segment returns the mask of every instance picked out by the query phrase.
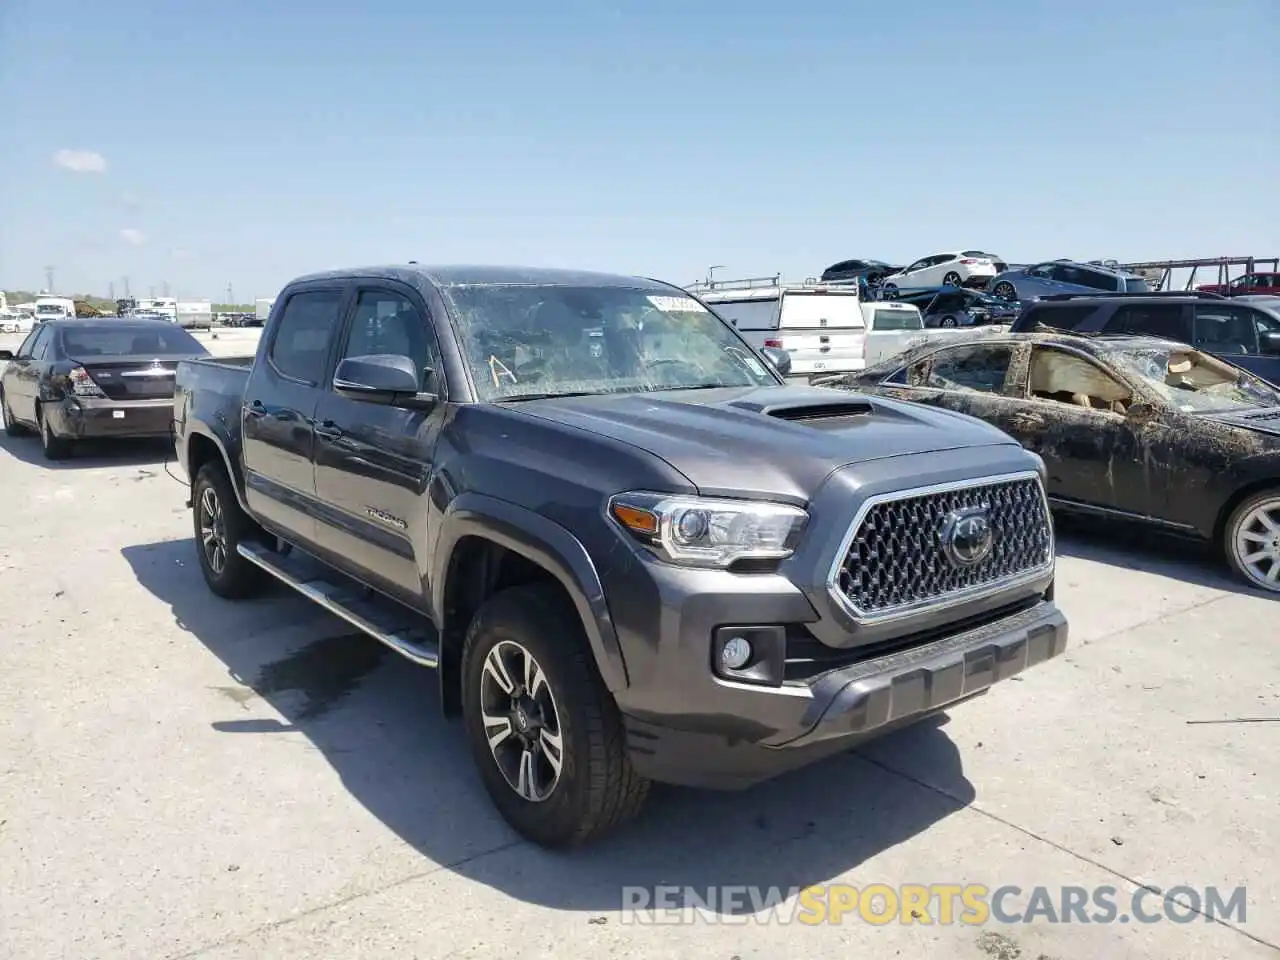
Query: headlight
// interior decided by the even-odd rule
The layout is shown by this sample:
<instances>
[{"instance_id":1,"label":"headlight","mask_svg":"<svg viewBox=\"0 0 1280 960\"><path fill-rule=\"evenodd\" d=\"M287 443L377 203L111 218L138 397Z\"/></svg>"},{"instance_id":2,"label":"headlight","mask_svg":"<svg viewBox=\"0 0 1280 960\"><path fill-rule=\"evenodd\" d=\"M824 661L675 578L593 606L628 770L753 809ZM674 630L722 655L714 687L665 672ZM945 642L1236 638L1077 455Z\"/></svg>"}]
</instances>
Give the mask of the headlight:
<instances>
[{"instance_id":1,"label":"headlight","mask_svg":"<svg viewBox=\"0 0 1280 960\"><path fill-rule=\"evenodd\" d=\"M697 567L725 568L739 560L781 560L791 555L808 519L806 510L785 504L644 493L625 493L610 498L609 515L628 532L668 562Z\"/></svg>"}]
</instances>

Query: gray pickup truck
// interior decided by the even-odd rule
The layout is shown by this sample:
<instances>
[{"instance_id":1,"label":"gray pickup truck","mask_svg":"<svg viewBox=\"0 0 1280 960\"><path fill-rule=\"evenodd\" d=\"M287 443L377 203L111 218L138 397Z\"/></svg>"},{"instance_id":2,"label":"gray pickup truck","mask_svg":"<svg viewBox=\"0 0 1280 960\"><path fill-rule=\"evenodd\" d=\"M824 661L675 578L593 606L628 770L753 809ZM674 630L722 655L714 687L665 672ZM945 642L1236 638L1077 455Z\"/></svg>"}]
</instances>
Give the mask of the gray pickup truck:
<instances>
[{"instance_id":1,"label":"gray pickup truck","mask_svg":"<svg viewBox=\"0 0 1280 960\"><path fill-rule=\"evenodd\" d=\"M696 296L654 280L569 271L403 265L316 274L288 283L273 306L254 358L183 361L176 373L175 416L177 454L190 479L196 554L209 588L223 597L244 597L275 577L420 665L438 668L440 702L447 715L460 715L482 780L500 812L519 833L548 848L581 844L636 813L652 780L713 788L741 788L949 707L1065 650L1068 626L1052 600L1055 554L1041 461L1004 433L968 416L887 399L785 384L786 354L755 350Z\"/></svg>"}]
</instances>

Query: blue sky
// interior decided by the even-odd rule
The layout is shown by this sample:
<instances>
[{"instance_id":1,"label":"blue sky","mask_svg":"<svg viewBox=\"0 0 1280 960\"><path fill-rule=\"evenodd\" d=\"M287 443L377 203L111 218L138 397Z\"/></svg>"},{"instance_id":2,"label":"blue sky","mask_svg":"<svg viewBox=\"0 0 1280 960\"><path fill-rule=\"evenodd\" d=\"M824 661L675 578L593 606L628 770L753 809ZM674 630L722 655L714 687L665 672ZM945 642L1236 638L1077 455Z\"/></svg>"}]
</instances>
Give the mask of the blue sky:
<instances>
[{"instance_id":1,"label":"blue sky","mask_svg":"<svg viewBox=\"0 0 1280 960\"><path fill-rule=\"evenodd\" d=\"M934 252L977 246L1014 261L1063 256L1131 259L1280 253L1280 4L1275 0L1044 3L919 0L913 3L511 2L159 0L6 0L0 7L0 92L8 134L0 159L0 286L40 286L48 263L62 292L122 293L125 274L136 296L167 282L175 295L222 298L230 282L239 301L272 294L294 274L337 266L389 261L521 263L607 269L687 282L723 263L722 275L813 274L837 260L860 255L902 262Z\"/></svg>"}]
</instances>

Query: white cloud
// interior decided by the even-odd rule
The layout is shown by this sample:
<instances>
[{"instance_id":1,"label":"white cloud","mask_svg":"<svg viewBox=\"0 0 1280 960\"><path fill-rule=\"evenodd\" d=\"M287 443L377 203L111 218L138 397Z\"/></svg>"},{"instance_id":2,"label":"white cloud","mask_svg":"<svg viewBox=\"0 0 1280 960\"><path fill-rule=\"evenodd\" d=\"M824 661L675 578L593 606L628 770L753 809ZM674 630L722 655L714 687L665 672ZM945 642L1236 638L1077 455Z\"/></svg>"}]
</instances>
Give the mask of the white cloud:
<instances>
[{"instance_id":1,"label":"white cloud","mask_svg":"<svg viewBox=\"0 0 1280 960\"><path fill-rule=\"evenodd\" d=\"M133 228L123 228L119 230L119 237L127 243L137 246L145 243L145 236L140 230Z\"/></svg>"},{"instance_id":2,"label":"white cloud","mask_svg":"<svg viewBox=\"0 0 1280 960\"><path fill-rule=\"evenodd\" d=\"M62 149L53 154L53 162L61 168L78 173L104 173L107 167L106 159L99 153L92 151Z\"/></svg>"}]
</instances>

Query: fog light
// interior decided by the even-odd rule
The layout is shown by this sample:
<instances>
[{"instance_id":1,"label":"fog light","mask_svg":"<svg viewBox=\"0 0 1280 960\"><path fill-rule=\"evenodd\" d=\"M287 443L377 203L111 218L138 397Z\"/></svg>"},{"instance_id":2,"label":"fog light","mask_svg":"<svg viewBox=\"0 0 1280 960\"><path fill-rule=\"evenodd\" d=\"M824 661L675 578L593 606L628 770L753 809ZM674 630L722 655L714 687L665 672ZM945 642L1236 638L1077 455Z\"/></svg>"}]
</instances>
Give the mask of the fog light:
<instances>
[{"instance_id":1,"label":"fog light","mask_svg":"<svg viewBox=\"0 0 1280 960\"><path fill-rule=\"evenodd\" d=\"M740 670L749 663L753 652L751 644L744 637L736 636L728 640L724 645L721 651L721 666L727 670Z\"/></svg>"}]
</instances>

